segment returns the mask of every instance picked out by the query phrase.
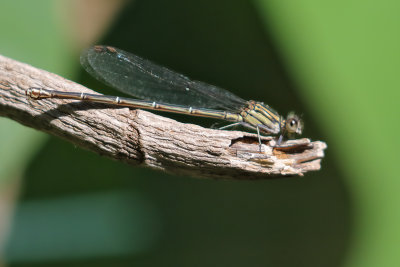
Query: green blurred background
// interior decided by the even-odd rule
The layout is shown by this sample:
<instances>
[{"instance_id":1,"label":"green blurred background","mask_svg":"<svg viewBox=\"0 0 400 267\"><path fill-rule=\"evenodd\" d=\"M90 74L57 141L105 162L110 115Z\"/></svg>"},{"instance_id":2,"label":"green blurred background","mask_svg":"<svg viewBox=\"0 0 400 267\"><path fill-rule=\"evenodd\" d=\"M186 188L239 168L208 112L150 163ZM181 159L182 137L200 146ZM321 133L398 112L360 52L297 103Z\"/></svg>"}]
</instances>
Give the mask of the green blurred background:
<instances>
[{"instance_id":1,"label":"green blurred background","mask_svg":"<svg viewBox=\"0 0 400 267\"><path fill-rule=\"evenodd\" d=\"M92 0L81 1L21 0L0 2L0 53L76 81L101 92L115 93L86 74L79 65L79 52L91 44L108 44L134 53L192 77L230 90L243 98L264 101L285 115L290 109L302 113L305 124L304 137L326 141L328 146L321 170L299 178L258 181L218 181L173 176L147 169L136 168L115 162L75 147L69 143L22 126L6 118L0 118L0 235L1 263L5 266L325 266L400 266L400 235L399 224L400 183L394 167L399 144L395 137L399 128L397 102L399 98L400 42L400 1L334 1L222 0L218 1L150 0L122 1ZM190 117L170 115L179 120L210 126L214 121Z\"/></svg>"}]
</instances>

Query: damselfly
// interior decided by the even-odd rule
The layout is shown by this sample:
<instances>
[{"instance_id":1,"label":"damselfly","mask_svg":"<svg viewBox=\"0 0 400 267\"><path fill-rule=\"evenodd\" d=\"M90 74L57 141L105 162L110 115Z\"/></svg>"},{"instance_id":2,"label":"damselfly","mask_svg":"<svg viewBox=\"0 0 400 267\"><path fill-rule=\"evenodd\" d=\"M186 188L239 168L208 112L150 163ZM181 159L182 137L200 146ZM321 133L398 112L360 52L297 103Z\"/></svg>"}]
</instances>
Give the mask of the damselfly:
<instances>
[{"instance_id":1,"label":"damselfly","mask_svg":"<svg viewBox=\"0 0 400 267\"><path fill-rule=\"evenodd\" d=\"M87 72L99 80L125 93L140 99L136 99L96 94L90 94L78 92L69 92L50 90L39 88L31 88L26 91L27 95L35 99L51 98L74 99L85 101L92 101L129 107L164 111L218 119L235 122L219 129L224 129L237 125L241 125L256 130L261 150L260 133L279 135L278 146L281 142L284 134L291 138L296 134L301 134L303 126L299 118L290 112L286 120L270 107L261 102L247 101L221 88L198 81L191 80L187 77L122 50L107 46L94 46L85 51L81 56L81 63Z\"/></svg>"}]
</instances>

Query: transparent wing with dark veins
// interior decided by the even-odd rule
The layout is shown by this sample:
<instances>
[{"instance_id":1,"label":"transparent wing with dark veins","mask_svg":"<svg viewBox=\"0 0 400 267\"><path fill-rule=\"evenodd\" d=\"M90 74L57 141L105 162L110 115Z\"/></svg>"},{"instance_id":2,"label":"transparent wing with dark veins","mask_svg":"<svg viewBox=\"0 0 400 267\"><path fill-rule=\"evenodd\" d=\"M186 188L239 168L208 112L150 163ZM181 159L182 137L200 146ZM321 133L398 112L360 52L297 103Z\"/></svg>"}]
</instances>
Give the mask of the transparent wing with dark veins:
<instances>
[{"instance_id":1,"label":"transparent wing with dark veins","mask_svg":"<svg viewBox=\"0 0 400 267\"><path fill-rule=\"evenodd\" d=\"M175 104L200 108L209 108L236 111L245 105L246 101L226 90L201 82L191 80L185 76L141 58L135 55L116 48L105 46L94 46L83 52L81 56L81 63L87 72L97 79L125 93L138 98L163 103Z\"/></svg>"}]
</instances>

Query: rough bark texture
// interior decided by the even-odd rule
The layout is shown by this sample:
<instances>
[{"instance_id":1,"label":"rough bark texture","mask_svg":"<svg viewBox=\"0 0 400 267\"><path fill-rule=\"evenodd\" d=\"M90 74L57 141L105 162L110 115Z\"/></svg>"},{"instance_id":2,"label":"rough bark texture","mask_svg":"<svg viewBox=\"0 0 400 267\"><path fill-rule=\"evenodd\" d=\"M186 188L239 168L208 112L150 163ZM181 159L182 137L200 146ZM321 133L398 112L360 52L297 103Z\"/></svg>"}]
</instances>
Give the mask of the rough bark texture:
<instances>
[{"instance_id":1,"label":"rough bark texture","mask_svg":"<svg viewBox=\"0 0 400 267\"><path fill-rule=\"evenodd\" d=\"M276 137L262 137L264 152L260 153L256 135L246 132L209 129L191 124L184 124L168 118L159 116L146 111L77 101L53 99L31 100L25 94L25 90L31 87L94 93L87 88L59 76L7 58L0 55L0 115L8 117L25 125L63 138L77 145L107 157L134 165L142 165L176 174L204 177L231 179L261 179L291 176L302 176L305 172L319 170L321 161L324 156L325 143L318 141L312 142L308 139L291 140L278 147L274 147Z\"/></svg>"}]
</instances>

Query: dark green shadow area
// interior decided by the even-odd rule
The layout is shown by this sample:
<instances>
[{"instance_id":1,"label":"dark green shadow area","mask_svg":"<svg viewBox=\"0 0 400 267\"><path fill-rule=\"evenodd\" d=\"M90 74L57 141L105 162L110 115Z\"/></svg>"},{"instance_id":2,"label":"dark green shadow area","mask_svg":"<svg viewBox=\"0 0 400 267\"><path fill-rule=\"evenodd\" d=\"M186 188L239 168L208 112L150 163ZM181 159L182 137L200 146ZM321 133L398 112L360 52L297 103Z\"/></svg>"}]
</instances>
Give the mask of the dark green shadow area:
<instances>
[{"instance_id":1,"label":"dark green shadow area","mask_svg":"<svg viewBox=\"0 0 400 267\"><path fill-rule=\"evenodd\" d=\"M330 157L328 151L321 171L309 174L304 178L264 181L215 181L173 176L151 170L129 166L103 158L55 138L51 138L34 159L26 173L25 188L22 201L39 200L51 201L59 197L123 191L142 196L146 203L140 213L157 221L157 226L142 229L153 237L152 241L139 250L110 254L95 254L77 259L67 257L56 260L45 259L33 262L16 261L15 266L69 266L73 265L98 266L133 265L148 266L338 266L344 259L351 235L351 202L334 158ZM307 109L297 98L294 85L280 60L278 52L263 26L253 5L247 1L151 1L137 1L127 6L107 36L102 42L134 53L187 75L192 78L226 88L244 98L264 101L282 113L292 110L303 111L307 127L304 136L329 142L320 135L317 127ZM116 94L82 73L82 83L103 93ZM209 120L195 119L183 116L170 116L181 121L195 122L206 126L211 124ZM134 241L136 232L121 226L119 236L130 236ZM75 242L79 246L79 235ZM129 214L129 204L125 208Z\"/></svg>"}]
</instances>

